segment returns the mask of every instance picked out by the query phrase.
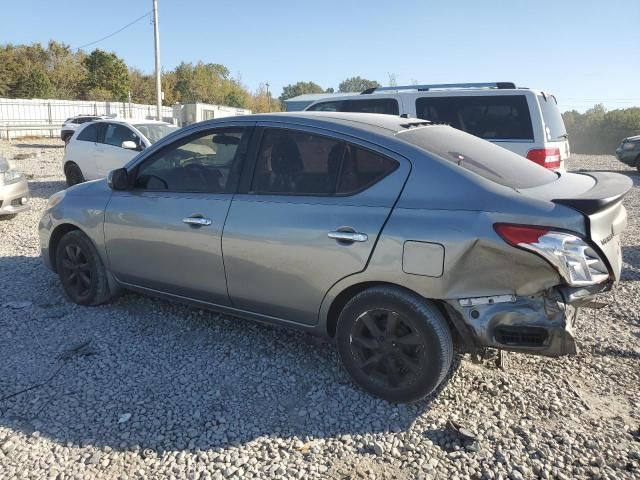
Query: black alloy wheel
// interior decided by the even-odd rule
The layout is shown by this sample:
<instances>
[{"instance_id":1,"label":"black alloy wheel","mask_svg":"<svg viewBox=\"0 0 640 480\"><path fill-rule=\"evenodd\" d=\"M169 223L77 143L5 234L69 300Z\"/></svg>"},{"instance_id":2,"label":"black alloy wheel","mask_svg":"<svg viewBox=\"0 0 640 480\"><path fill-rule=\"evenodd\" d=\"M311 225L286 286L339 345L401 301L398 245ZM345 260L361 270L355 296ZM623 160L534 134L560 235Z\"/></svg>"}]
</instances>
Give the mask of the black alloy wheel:
<instances>
[{"instance_id":1,"label":"black alloy wheel","mask_svg":"<svg viewBox=\"0 0 640 480\"><path fill-rule=\"evenodd\" d=\"M397 388L412 382L416 373L420 372L424 358L425 339L409 322L396 312L385 309L375 309L363 313L354 323L351 334L351 346L352 352L359 364L359 369L373 381L389 388Z\"/></svg>"},{"instance_id":2,"label":"black alloy wheel","mask_svg":"<svg viewBox=\"0 0 640 480\"><path fill-rule=\"evenodd\" d=\"M55 260L56 270L60 278L64 290L68 297L74 302L81 305L96 305L108 301L113 295L118 293L117 285L110 289L108 275L100 257L91 241L85 234L78 230L73 230L63 235L55 248L56 255Z\"/></svg>"},{"instance_id":3,"label":"black alloy wheel","mask_svg":"<svg viewBox=\"0 0 640 480\"><path fill-rule=\"evenodd\" d=\"M80 245L72 243L69 243L63 248L60 266L61 268L60 274L65 284L73 293L73 297L79 299L84 299L90 294L92 283L92 276L91 267L87 258Z\"/></svg>"},{"instance_id":4,"label":"black alloy wheel","mask_svg":"<svg viewBox=\"0 0 640 480\"><path fill-rule=\"evenodd\" d=\"M453 339L448 324L443 314L435 303L403 288L390 285L382 285L369 288L355 295L341 311L336 330L336 336L339 356L345 368L356 383L369 393L392 402L412 402L423 398L435 391L451 371L453 356Z\"/></svg>"}]
</instances>

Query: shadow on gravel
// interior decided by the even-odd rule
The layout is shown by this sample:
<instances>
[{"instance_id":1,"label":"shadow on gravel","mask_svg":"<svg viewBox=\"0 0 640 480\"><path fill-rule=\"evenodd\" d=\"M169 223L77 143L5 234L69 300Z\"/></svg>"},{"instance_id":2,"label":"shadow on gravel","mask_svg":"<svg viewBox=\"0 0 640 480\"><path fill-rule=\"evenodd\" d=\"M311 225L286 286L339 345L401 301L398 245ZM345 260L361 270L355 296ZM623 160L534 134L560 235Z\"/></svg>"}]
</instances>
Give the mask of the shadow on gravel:
<instances>
[{"instance_id":1,"label":"shadow on gravel","mask_svg":"<svg viewBox=\"0 0 640 480\"><path fill-rule=\"evenodd\" d=\"M42 181L34 179L30 179L28 182L30 192L32 197L37 198L48 199L50 196L59 191L67 188L67 185L65 181Z\"/></svg>"},{"instance_id":2,"label":"shadow on gravel","mask_svg":"<svg viewBox=\"0 0 640 480\"><path fill-rule=\"evenodd\" d=\"M53 149L57 149L64 148L65 146L63 142L61 141L59 145L58 144L34 143L16 143L15 146L19 148L30 148Z\"/></svg>"},{"instance_id":3,"label":"shadow on gravel","mask_svg":"<svg viewBox=\"0 0 640 480\"><path fill-rule=\"evenodd\" d=\"M624 267L621 274L621 280L635 281L640 280L640 246L621 246L623 262L631 267Z\"/></svg>"},{"instance_id":4,"label":"shadow on gravel","mask_svg":"<svg viewBox=\"0 0 640 480\"><path fill-rule=\"evenodd\" d=\"M191 449L207 449L247 443L260 437L313 438L404 430L431 407L429 400L410 405L396 405L371 397L354 386L339 364L333 344L301 333L216 314L134 294L126 294L101 307L79 307L65 300L56 276L46 270L38 257L0 257L0 278L7 279L0 307L0 425L29 434L36 431L60 444L107 446L120 450L132 449L143 455L160 455L164 452Z\"/></svg>"},{"instance_id":5,"label":"shadow on gravel","mask_svg":"<svg viewBox=\"0 0 640 480\"><path fill-rule=\"evenodd\" d=\"M603 348L598 346L593 350L594 354L603 356L625 358L636 359L640 360L640 353L636 352L637 351L624 350L620 348L608 346Z\"/></svg>"}]
</instances>

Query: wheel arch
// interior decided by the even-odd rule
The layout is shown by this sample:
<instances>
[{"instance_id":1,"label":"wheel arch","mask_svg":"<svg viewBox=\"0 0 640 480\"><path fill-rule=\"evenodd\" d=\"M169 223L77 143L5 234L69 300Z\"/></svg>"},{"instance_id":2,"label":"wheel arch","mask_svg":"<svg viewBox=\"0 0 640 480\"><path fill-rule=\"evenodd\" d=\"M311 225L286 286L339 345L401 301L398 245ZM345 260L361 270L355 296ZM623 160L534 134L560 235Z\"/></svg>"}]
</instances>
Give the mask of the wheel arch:
<instances>
[{"instance_id":1,"label":"wheel arch","mask_svg":"<svg viewBox=\"0 0 640 480\"><path fill-rule=\"evenodd\" d=\"M63 170L65 174L67 169L67 168L72 165L78 166L78 168L80 168L78 164L74 161L69 159L64 161Z\"/></svg>"},{"instance_id":2,"label":"wheel arch","mask_svg":"<svg viewBox=\"0 0 640 480\"><path fill-rule=\"evenodd\" d=\"M53 271L57 274L56 253L57 247L60 241L65 234L71 231L77 230L83 232L78 226L70 223L64 223L55 227L50 236L49 241L48 252L50 264Z\"/></svg>"},{"instance_id":3,"label":"wheel arch","mask_svg":"<svg viewBox=\"0 0 640 480\"><path fill-rule=\"evenodd\" d=\"M109 287L114 294L120 291L121 287L109 269L106 260L104 251L100 249L92 237L80 227L72 223L62 223L54 228L49 238L48 251L47 252L52 270L57 274L56 255L56 251L59 243L64 235L72 231L78 231L82 233L93 246L104 264L107 276Z\"/></svg>"},{"instance_id":4,"label":"wheel arch","mask_svg":"<svg viewBox=\"0 0 640 480\"><path fill-rule=\"evenodd\" d=\"M446 321L453 337L454 343L468 347L468 342L473 339L467 337L470 333L454 314L451 308L447 308L447 304L443 300L426 298L413 290L391 282L379 281L367 281L353 284L345 288L333 298L327 312L324 322L324 333L333 339L336 333L337 323L341 312L350 299L361 292L370 288L380 286L386 286L399 289L434 303L442 314Z\"/></svg>"}]
</instances>

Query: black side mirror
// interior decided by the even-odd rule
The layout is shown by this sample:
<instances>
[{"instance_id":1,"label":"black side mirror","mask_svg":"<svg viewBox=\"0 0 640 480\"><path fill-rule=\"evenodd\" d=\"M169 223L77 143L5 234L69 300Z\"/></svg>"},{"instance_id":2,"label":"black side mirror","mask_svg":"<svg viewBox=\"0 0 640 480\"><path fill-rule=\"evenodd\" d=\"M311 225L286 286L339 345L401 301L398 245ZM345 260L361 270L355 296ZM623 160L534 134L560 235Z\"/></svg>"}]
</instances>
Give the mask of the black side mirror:
<instances>
[{"instance_id":1,"label":"black side mirror","mask_svg":"<svg viewBox=\"0 0 640 480\"><path fill-rule=\"evenodd\" d=\"M129 187L129 179L127 170L124 168L120 168L114 170L109 173L108 177L107 182L109 186L112 190L127 190Z\"/></svg>"}]
</instances>

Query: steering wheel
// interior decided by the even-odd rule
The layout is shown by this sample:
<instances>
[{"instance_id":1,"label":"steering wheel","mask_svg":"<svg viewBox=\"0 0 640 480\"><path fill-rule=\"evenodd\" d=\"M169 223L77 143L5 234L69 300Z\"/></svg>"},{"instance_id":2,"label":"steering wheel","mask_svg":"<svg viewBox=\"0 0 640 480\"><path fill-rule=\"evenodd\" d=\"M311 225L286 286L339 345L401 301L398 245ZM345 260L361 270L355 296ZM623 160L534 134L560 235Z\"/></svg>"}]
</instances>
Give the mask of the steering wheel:
<instances>
[{"instance_id":1,"label":"steering wheel","mask_svg":"<svg viewBox=\"0 0 640 480\"><path fill-rule=\"evenodd\" d=\"M197 163L191 163L184 166L185 170L192 172L197 175L200 180L207 183L208 169L201 164Z\"/></svg>"}]
</instances>

